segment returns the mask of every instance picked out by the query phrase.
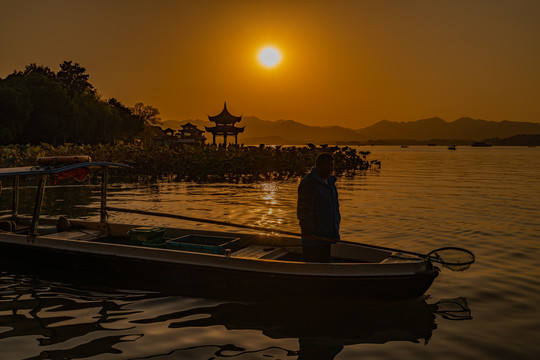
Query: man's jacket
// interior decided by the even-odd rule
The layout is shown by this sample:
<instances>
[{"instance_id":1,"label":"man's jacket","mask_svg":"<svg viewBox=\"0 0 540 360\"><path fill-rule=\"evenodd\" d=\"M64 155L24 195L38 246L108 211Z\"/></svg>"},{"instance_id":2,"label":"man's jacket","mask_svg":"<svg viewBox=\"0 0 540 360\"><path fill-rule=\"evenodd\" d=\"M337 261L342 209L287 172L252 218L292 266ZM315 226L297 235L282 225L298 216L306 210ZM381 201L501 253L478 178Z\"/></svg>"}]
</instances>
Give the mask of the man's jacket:
<instances>
[{"instance_id":1,"label":"man's jacket","mask_svg":"<svg viewBox=\"0 0 540 360\"><path fill-rule=\"evenodd\" d=\"M297 214L300 224L302 235L314 235L339 240L339 230L340 218L338 195L335 184L336 178L331 175L327 178L328 184L320 177L313 167L311 172L303 178L299 185L298 192ZM319 245L312 241L311 245ZM321 241L321 245L327 242Z\"/></svg>"}]
</instances>

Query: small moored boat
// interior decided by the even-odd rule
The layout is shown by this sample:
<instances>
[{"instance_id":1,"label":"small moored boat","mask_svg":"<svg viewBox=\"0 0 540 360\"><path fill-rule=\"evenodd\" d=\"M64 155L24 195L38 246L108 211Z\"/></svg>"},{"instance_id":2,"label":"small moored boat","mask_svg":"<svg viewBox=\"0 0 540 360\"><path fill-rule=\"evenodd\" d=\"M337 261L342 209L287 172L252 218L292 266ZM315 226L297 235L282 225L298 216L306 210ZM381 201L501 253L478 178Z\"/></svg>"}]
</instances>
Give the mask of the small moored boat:
<instances>
[{"instance_id":1,"label":"small moored boat","mask_svg":"<svg viewBox=\"0 0 540 360\"><path fill-rule=\"evenodd\" d=\"M357 244L345 243L332 243L332 259L330 263L308 263L302 261L301 241L298 237L256 233L236 233L178 228L144 228L137 224L118 224L107 222L107 211L137 212L135 210L107 207L108 169L128 166L119 163L85 161L57 166L44 166L0 169L0 178L13 177L13 205L11 213L0 219L0 268L4 270L62 277L74 281L83 279L113 286L177 292L187 295L224 298L261 299L300 296L304 297L319 296L339 297L346 296L381 299L400 299L415 298L424 294L439 273L429 260L391 251ZM74 219L40 217L40 211L47 177L69 174L80 177L80 170L99 169L102 173L100 221L86 221ZM18 189L20 176L37 176L39 180L33 216L24 218L18 214L19 200Z\"/></svg>"}]
</instances>

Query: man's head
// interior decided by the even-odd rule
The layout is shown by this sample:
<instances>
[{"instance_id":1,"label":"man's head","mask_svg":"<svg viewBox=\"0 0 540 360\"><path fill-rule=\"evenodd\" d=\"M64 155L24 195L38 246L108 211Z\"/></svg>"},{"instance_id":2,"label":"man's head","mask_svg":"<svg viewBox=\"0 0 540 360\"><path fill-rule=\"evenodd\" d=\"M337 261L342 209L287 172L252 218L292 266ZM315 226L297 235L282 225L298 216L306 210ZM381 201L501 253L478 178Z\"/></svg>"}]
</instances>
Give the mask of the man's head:
<instances>
[{"instance_id":1,"label":"man's head","mask_svg":"<svg viewBox=\"0 0 540 360\"><path fill-rule=\"evenodd\" d=\"M331 175L333 171L334 163L333 157L331 154L327 153L321 153L316 159L315 166L317 173L324 179L325 179L330 175Z\"/></svg>"}]
</instances>

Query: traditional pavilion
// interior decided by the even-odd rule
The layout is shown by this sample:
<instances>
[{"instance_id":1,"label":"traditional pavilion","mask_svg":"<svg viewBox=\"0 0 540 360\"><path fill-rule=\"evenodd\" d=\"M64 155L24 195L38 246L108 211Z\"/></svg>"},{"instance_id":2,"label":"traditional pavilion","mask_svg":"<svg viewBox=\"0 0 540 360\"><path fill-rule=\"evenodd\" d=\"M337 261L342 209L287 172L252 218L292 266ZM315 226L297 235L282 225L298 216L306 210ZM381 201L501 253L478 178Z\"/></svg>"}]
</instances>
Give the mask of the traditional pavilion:
<instances>
[{"instance_id":1,"label":"traditional pavilion","mask_svg":"<svg viewBox=\"0 0 540 360\"><path fill-rule=\"evenodd\" d=\"M164 129L163 131L165 135L166 136L173 137L174 135L175 130L170 128L166 128L168 129Z\"/></svg>"},{"instance_id":2,"label":"traditional pavilion","mask_svg":"<svg viewBox=\"0 0 540 360\"><path fill-rule=\"evenodd\" d=\"M216 136L224 136L224 141L223 143L226 147L227 143L227 136L234 135L235 139L235 144L238 144L238 133L243 132L245 127L238 127L234 126L235 123L241 121L242 116L235 116L229 113L226 106L226 101L224 107L220 114L213 116L208 116L209 120L215 123L217 125L213 127L205 127L206 131L213 133L213 144L216 145Z\"/></svg>"},{"instance_id":3,"label":"traditional pavilion","mask_svg":"<svg viewBox=\"0 0 540 360\"><path fill-rule=\"evenodd\" d=\"M176 138L174 134L175 130L170 128L164 129L158 126L152 126L148 128L155 134L153 140L155 144L162 145L170 145L175 138Z\"/></svg>"},{"instance_id":4,"label":"traditional pavilion","mask_svg":"<svg viewBox=\"0 0 540 360\"><path fill-rule=\"evenodd\" d=\"M185 125L181 125L182 129L178 131L179 138L177 141L178 143L195 144L204 144L206 138L202 135L204 131L199 129L194 125L190 123L186 123Z\"/></svg>"}]
</instances>

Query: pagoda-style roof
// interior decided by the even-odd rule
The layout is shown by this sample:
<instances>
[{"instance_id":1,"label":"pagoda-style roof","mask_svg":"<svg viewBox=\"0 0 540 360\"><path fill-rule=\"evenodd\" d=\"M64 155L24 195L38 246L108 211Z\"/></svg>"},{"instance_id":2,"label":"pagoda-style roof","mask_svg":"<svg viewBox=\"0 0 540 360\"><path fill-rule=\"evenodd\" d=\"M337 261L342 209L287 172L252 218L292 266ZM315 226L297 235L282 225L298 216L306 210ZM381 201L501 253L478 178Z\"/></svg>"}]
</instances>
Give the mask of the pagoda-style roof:
<instances>
[{"instance_id":1,"label":"pagoda-style roof","mask_svg":"<svg viewBox=\"0 0 540 360\"><path fill-rule=\"evenodd\" d=\"M199 141L203 141L206 139L202 135L204 131L199 129L194 125L190 123L186 123L188 124L182 125L182 129L178 131L178 134L182 140L191 139L193 139Z\"/></svg>"},{"instance_id":2,"label":"pagoda-style roof","mask_svg":"<svg viewBox=\"0 0 540 360\"><path fill-rule=\"evenodd\" d=\"M245 127L238 127L227 125L218 125L214 127L207 127L205 126L206 131L215 134L235 134L243 132Z\"/></svg>"},{"instance_id":3,"label":"pagoda-style roof","mask_svg":"<svg viewBox=\"0 0 540 360\"><path fill-rule=\"evenodd\" d=\"M224 125L229 124L233 124L242 120L242 116L235 116L229 113L225 101L224 106L224 107L220 114L213 116L208 116L209 120L216 123L217 125L222 124Z\"/></svg>"},{"instance_id":4,"label":"pagoda-style roof","mask_svg":"<svg viewBox=\"0 0 540 360\"><path fill-rule=\"evenodd\" d=\"M198 129L198 127L197 126L190 123L186 123L185 125L181 125L182 129L177 131L179 132L178 133L182 135L185 134L189 134L202 133L205 131Z\"/></svg>"},{"instance_id":5,"label":"pagoda-style roof","mask_svg":"<svg viewBox=\"0 0 540 360\"><path fill-rule=\"evenodd\" d=\"M183 125L180 126L185 130L192 129L198 129L197 126L192 124L188 122L189 123L187 123Z\"/></svg>"}]
</instances>

